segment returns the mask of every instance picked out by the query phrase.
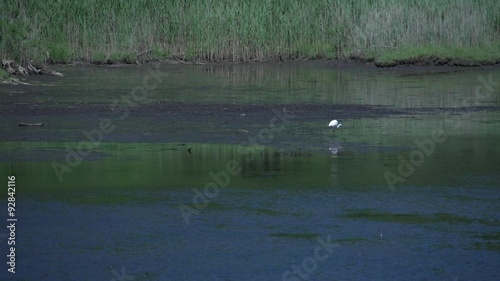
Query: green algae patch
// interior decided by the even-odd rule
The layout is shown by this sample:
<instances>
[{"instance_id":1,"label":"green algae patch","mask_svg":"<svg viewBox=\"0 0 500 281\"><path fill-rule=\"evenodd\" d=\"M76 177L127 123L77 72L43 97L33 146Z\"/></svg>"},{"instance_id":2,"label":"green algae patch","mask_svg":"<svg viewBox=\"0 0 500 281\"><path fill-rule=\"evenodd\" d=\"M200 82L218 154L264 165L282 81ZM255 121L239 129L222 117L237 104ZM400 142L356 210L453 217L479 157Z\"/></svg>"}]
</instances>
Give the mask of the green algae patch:
<instances>
[{"instance_id":1,"label":"green algae patch","mask_svg":"<svg viewBox=\"0 0 500 281\"><path fill-rule=\"evenodd\" d=\"M317 233L295 233L282 232L278 233L272 233L271 236L274 237L282 238L301 239L313 239L319 236Z\"/></svg>"},{"instance_id":2,"label":"green algae patch","mask_svg":"<svg viewBox=\"0 0 500 281\"><path fill-rule=\"evenodd\" d=\"M425 224L438 223L461 224L469 224L474 222L474 220L469 218L452 214L442 213L438 213L426 215L410 213L396 213L384 212L368 209L351 212L343 216L348 218L357 219L363 219L382 222L396 223L407 224Z\"/></svg>"},{"instance_id":3,"label":"green algae patch","mask_svg":"<svg viewBox=\"0 0 500 281\"><path fill-rule=\"evenodd\" d=\"M259 214L267 215L269 216L273 216L275 217L284 215L284 213L278 211L267 209L258 209L255 211Z\"/></svg>"}]
</instances>

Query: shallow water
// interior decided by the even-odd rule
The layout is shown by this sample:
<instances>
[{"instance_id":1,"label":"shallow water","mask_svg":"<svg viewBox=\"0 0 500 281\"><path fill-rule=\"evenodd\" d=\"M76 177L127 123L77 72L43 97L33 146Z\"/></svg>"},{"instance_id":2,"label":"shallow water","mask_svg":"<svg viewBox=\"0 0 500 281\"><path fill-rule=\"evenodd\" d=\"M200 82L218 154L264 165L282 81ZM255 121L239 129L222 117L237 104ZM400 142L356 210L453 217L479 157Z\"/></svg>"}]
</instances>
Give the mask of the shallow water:
<instances>
[{"instance_id":1,"label":"shallow water","mask_svg":"<svg viewBox=\"0 0 500 281\"><path fill-rule=\"evenodd\" d=\"M62 81L44 77L30 78L35 87L0 88L2 111L7 112L1 122L0 169L1 176L16 175L16 242L16 274L14 279L3 270L0 276L14 280L173 280L495 280L500 278L497 267L500 262L500 157L500 95L498 81L500 71L475 69L438 73L424 69L381 70L359 67L335 68L322 63L277 64L198 66L161 65L161 81L139 106L150 108L158 103L219 104L230 109L205 113L174 111L169 115L151 109L151 115L132 112L128 118L114 122L116 130L103 136L103 143L85 148L83 130L93 130L103 118L117 119L110 110L63 114L43 113L45 107L76 108L82 104L109 105L143 83L149 66L117 68L59 67L66 76ZM26 120L46 122L41 128L19 128L16 123ZM332 118L339 118L344 126L333 134L325 127ZM32 103L26 108L12 113L7 109L18 103ZM0 236L2 252L7 252L6 236ZM68 167L65 173L54 171L54 164ZM273 106L255 111L253 105L268 104ZM78 149L86 153L79 160L74 157ZM289 114L288 123L278 118ZM293 272L293 266L301 266L300 271ZM276 117L276 127L269 124ZM6 203L5 191L0 197ZM49 100L43 104L31 102Z\"/></svg>"}]
</instances>

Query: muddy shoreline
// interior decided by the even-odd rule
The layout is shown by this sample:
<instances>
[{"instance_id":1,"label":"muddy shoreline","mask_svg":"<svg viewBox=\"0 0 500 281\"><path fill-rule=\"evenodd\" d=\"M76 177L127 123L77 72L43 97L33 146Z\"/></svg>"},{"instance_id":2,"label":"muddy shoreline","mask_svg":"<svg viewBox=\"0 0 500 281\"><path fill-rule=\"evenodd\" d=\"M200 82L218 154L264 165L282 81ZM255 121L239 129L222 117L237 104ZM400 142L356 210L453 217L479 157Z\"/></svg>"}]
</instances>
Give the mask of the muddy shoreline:
<instances>
[{"instance_id":1,"label":"muddy shoreline","mask_svg":"<svg viewBox=\"0 0 500 281\"><path fill-rule=\"evenodd\" d=\"M494 69L500 67L500 60L475 61L462 59L442 58L434 56L413 58L384 62L380 62L376 61L372 58L366 58L353 56L346 59L325 59L321 58L317 59L293 60L283 61L245 62L231 62L227 61L215 62L204 62L177 60L146 60L127 63L121 62L91 63L92 62L78 62L62 64L58 63L50 63L45 66L39 68L68 67L75 66L93 68L93 67L102 68L117 68L143 66L160 64L165 65L194 65L211 67L253 64L269 65L278 64L292 64L313 65L336 69L344 69L359 68L384 71L394 71L402 74L409 73L444 73L474 69ZM24 77L15 74L14 77Z\"/></svg>"}]
</instances>

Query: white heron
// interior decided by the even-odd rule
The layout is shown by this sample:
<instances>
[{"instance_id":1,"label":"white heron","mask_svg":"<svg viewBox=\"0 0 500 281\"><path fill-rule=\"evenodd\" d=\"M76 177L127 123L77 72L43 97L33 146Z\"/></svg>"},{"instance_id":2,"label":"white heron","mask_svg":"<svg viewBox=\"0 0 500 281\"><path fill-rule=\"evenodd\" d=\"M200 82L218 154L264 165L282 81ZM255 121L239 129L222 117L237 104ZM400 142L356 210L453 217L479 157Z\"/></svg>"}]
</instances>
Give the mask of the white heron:
<instances>
[{"instance_id":1,"label":"white heron","mask_svg":"<svg viewBox=\"0 0 500 281\"><path fill-rule=\"evenodd\" d=\"M334 119L335 120L330 121L329 125L328 126L332 128L332 129L334 132L336 128L337 129L341 127L342 125L339 121Z\"/></svg>"},{"instance_id":2,"label":"white heron","mask_svg":"<svg viewBox=\"0 0 500 281\"><path fill-rule=\"evenodd\" d=\"M340 128L343 125L337 120L332 120L329 124L328 126L333 128L334 129Z\"/></svg>"}]
</instances>

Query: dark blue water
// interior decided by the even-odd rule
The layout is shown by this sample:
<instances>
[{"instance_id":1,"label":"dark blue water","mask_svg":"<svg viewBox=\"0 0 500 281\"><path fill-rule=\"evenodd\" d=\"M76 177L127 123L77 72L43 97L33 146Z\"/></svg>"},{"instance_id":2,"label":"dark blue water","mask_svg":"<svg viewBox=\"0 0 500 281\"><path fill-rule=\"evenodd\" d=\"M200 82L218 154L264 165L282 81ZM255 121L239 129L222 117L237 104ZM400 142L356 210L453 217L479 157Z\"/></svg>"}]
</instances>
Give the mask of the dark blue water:
<instances>
[{"instance_id":1,"label":"dark blue water","mask_svg":"<svg viewBox=\"0 0 500 281\"><path fill-rule=\"evenodd\" d=\"M314 257L315 248L321 245L317 239L331 240L333 252L321 251L321 256L327 258L317 262L317 268L309 261L305 264L307 269L312 269L305 280L495 280L499 277L497 268L500 257L498 246L500 193L495 188L475 186L472 197L469 188L403 188L396 193L382 191L362 192L333 189L320 190L256 189L242 189L226 188L210 205L191 216L190 224L185 224L178 208L179 202L185 202L189 192L174 191L151 193L138 191L127 194L132 200L118 204L90 204L61 202L57 200L31 198L19 201L21 220L18 227L19 259L16 277L32 280L113 280L113 268L122 275L122 269L136 280L294 280L292 274L282 279L282 275L294 265L300 266L309 257ZM105 192L97 196L124 196L111 192Z\"/></svg>"}]
</instances>

